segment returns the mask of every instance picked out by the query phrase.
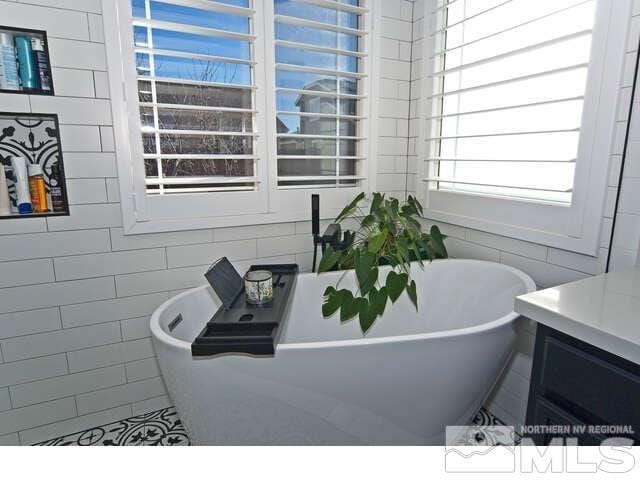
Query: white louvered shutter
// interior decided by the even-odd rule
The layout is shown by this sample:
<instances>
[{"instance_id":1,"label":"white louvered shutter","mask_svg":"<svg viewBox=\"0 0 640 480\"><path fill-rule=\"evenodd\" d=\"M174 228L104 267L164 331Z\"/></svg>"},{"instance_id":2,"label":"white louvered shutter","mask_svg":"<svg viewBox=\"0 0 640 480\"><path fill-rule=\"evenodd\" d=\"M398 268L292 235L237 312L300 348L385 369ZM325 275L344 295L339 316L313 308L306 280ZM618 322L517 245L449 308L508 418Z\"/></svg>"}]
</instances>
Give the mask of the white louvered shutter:
<instances>
[{"instance_id":1,"label":"white louvered shutter","mask_svg":"<svg viewBox=\"0 0 640 480\"><path fill-rule=\"evenodd\" d=\"M433 50L425 55L432 66L430 102L426 179L433 189L565 204L571 204L581 125L595 16L596 0L452 0L445 4L437 3L431 13L435 18L435 30L429 33Z\"/></svg>"},{"instance_id":2,"label":"white louvered shutter","mask_svg":"<svg viewBox=\"0 0 640 480\"><path fill-rule=\"evenodd\" d=\"M362 6L360 0L274 0L274 49L275 61L277 185L280 189L357 186L362 179L363 143L365 139L362 126L364 118L363 112L364 48L363 36L368 33L364 27L363 16L368 10Z\"/></svg>"},{"instance_id":3,"label":"white louvered shutter","mask_svg":"<svg viewBox=\"0 0 640 480\"><path fill-rule=\"evenodd\" d=\"M140 112L147 193L158 194L252 190L256 188L257 134L255 125L254 12L247 0L131 0Z\"/></svg>"}]
</instances>

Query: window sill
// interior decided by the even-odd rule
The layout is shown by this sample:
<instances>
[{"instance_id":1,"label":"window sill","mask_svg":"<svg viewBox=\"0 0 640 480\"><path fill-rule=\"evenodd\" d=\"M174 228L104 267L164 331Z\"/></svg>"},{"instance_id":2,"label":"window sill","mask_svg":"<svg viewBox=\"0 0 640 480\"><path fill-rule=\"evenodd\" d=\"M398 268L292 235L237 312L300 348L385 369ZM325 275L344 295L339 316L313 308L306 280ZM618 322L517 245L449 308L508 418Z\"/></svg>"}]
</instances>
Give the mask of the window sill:
<instances>
[{"instance_id":1,"label":"window sill","mask_svg":"<svg viewBox=\"0 0 640 480\"><path fill-rule=\"evenodd\" d=\"M602 205L592 207L594 221L582 223L583 213L569 206L467 194L459 192L436 191L430 190L425 200L424 219L437 221L503 236L523 241L556 248L594 257L598 255L600 234L602 222Z\"/></svg>"},{"instance_id":2,"label":"window sill","mask_svg":"<svg viewBox=\"0 0 640 480\"><path fill-rule=\"evenodd\" d=\"M294 212L266 213L242 215L208 217L174 218L157 218L144 221L128 219L124 211L124 235L130 235L147 234L180 231L199 230L203 229L260 225L307 221L311 222L311 213L310 209ZM342 209L323 209L320 220L333 220Z\"/></svg>"}]
</instances>

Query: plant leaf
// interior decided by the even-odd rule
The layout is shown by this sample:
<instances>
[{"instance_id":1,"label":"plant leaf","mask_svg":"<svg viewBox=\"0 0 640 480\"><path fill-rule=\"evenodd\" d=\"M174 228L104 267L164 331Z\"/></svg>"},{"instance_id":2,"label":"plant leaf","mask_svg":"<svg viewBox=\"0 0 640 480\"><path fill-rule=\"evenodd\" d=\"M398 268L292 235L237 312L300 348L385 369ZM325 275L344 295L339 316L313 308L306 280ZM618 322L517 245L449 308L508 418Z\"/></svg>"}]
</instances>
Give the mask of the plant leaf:
<instances>
[{"instance_id":1,"label":"plant leaf","mask_svg":"<svg viewBox=\"0 0 640 480\"><path fill-rule=\"evenodd\" d=\"M397 236L398 232L398 227L395 222L386 222L386 228L393 236Z\"/></svg>"},{"instance_id":2,"label":"plant leaf","mask_svg":"<svg viewBox=\"0 0 640 480\"><path fill-rule=\"evenodd\" d=\"M359 324L364 335L371 327L375 321L377 315L374 310L370 307L369 303L366 299L362 298L360 303L359 316Z\"/></svg>"},{"instance_id":3,"label":"plant leaf","mask_svg":"<svg viewBox=\"0 0 640 480\"><path fill-rule=\"evenodd\" d=\"M369 252L362 253L360 250L356 250L354 258L355 268L356 275L361 294L363 296L367 294L376 283L378 275L378 269L375 263L375 255Z\"/></svg>"},{"instance_id":4,"label":"plant leaf","mask_svg":"<svg viewBox=\"0 0 640 480\"><path fill-rule=\"evenodd\" d=\"M416 285L414 280L412 280L407 287L407 292L410 298L416 309L418 311L417 298Z\"/></svg>"},{"instance_id":5,"label":"plant leaf","mask_svg":"<svg viewBox=\"0 0 640 480\"><path fill-rule=\"evenodd\" d=\"M372 289L369 293L369 299L370 307L376 314L381 316L384 312L386 305L388 296L387 293L387 288L383 286L380 290L379 290L374 287Z\"/></svg>"},{"instance_id":6,"label":"plant leaf","mask_svg":"<svg viewBox=\"0 0 640 480\"><path fill-rule=\"evenodd\" d=\"M399 215L399 209L400 211L399 203L398 199L394 198L390 198L388 202L388 204L389 210L391 214L391 218L397 218Z\"/></svg>"},{"instance_id":7,"label":"plant leaf","mask_svg":"<svg viewBox=\"0 0 640 480\"><path fill-rule=\"evenodd\" d=\"M340 308L341 304L341 298L342 298L340 293L334 290L334 292L330 293L326 299L322 306L322 312L324 317L328 317L332 315Z\"/></svg>"},{"instance_id":8,"label":"plant leaf","mask_svg":"<svg viewBox=\"0 0 640 480\"><path fill-rule=\"evenodd\" d=\"M436 225L433 225L430 230L431 245L434 249L436 254L440 255L441 258L448 258L448 253L444 245L444 238L439 229Z\"/></svg>"},{"instance_id":9,"label":"plant leaf","mask_svg":"<svg viewBox=\"0 0 640 480\"><path fill-rule=\"evenodd\" d=\"M342 303L340 311L340 321L344 323L348 321L354 317L359 313L360 303L360 298L354 298L351 292L347 290L343 290L348 293L343 294L342 299Z\"/></svg>"},{"instance_id":10,"label":"plant leaf","mask_svg":"<svg viewBox=\"0 0 640 480\"><path fill-rule=\"evenodd\" d=\"M320 273L328 271L335 267L341 257L341 252L335 250L329 245L324 252L318 267L318 273Z\"/></svg>"},{"instance_id":11,"label":"plant leaf","mask_svg":"<svg viewBox=\"0 0 640 480\"><path fill-rule=\"evenodd\" d=\"M322 295L325 296L325 297L330 295L337 290L332 286L328 286L325 290L324 294Z\"/></svg>"},{"instance_id":12,"label":"plant leaf","mask_svg":"<svg viewBox=\"0 0 640 480\"><path fill-rule=\"evenodd\" d=\"M388 253L381 257L381 261L383 258L384 260L385 261L394 268L397 266L397 261L395 257L391 252Z\"/></svg>"},{"instance_id":13,"label":"plant leaf","mask_svg":"<svg viewBox=\"0 0 640 480\"><path fill-rule=\"evenodd\" d=\"M370 209L370 214L372 214L376 211L378 210L384 199L385 195L377 192L373 193L373 197Z\"/></svg>"},{"instance_id":14,"label":"plant leaf","mask_svg":"<svg viewBox=\"0 0 640 480\"><path fill-rule=\"evenodd\" d=\"M408 219L411 218L411 215L417 215L418 213L414 206L412 205L403 205L401 209L401 215Z\"/></svg>"},{"instance_id":15,"label":"plant leaf","mask_svg":"<svg viewBox=\"0 0 640 480\"><path fill-rule=\"evenodd\" d=\"M411 217L407 217L407 223L413 227L417 232L419 232L421 228L421 224L418 221Z\"/></svg>"},{"instance_id":16,"label":"plant leaf","mask_svg":"<svg viewBox=\"0 0 640 480\"><path fill-rule=\"evenodd\" d=\"M411 242L411 249L416 258L416 259L420 264L422 266L424 264L422 260L422 256L416 243Z\"/></svg>"},{"instance_id":17,"label":"plant leaf","mask_svg":"<svg viewBox=\"0 0 640 480\"><path fill-rule=\"evenodd\" d=\"M410 255L409 253L407 241L405 237L401 237L397 239L396 244L397 249L403 261L407 263L410 262Z\"/></svg>"},{"instance_id":18,"label":"plant leaf","mask_svg":"<svg viewBox=\"0 0 640 480\"><path fill-rule=\"evenodd\" d=\"M361 226L365 228L366 228L372 225L375 221L375 219L373 215L369 214L370 215L365 216L361 222Z\"/></svg>"},{"instance_id":19,"label":"plant leaf","mask_svg":"<svg viewBox=\"0 0 640 480\"><path fill-rule=\"evenodd\" d=\"M392 302L395 302L399 297L403 291L406 285L407 275L405 274L398 274L394 271L390 271L387 276L386 281L386 287L388 295Z\"/></svg>"},{"instance_id":20,"label":"plant leaf","mask_svg":"<svg viewBox=\"0 0 640 480\"><path fill-rule=\"evenodd\" d=\"M432 261L435 257L433 249L431 245L430 235L423 233L420 237L419 244L421 248L425 251L430 261Z\"/></svg>"},{"instance_id":21,"label":"plant leaf","mask_svg":"<svg viewBox=\"0 0 640 480\"><path fill-rule=\"evenodd\" d=\"M372 237L369 241L368 246L368 251L375 254L380 250L388 236L388 230L384 229Z\"/></svg>"},{"instance_id":22,"label":"plant leaf","mask_svg":"<svg viewBox=\"0 0 640 480\"><path fill-rule=\"evenodd\" d=\"M413 206L420 215L424 214L423 213L423 208L421 204L414 196L410 195L409 195L406 202Z\"/></svg>"},{"instance_id":23,"label":"plant leaf","mask_svg":"<svg viewBox=\"0 0 640 480\"><path fill-rule=\"evenodd\" d=\"M364 192L362 192L356 196L340 213L336 218L335 221L338 222L343 219L350 214L356 209L358 203L363 200L365 196Z\"/></svg>"},{"instance_id":24,"label":"plant leaf","mask_svg":"<svg viewBox=\"0 0 640 480\"><path fill-rule=\"evenodd\" d=\"M369 273L364 283L360 285L361 294L364 296L374 287L377 281L378 277L379 271L378 267L373 267Z\"/></svg>"}]
</instances>

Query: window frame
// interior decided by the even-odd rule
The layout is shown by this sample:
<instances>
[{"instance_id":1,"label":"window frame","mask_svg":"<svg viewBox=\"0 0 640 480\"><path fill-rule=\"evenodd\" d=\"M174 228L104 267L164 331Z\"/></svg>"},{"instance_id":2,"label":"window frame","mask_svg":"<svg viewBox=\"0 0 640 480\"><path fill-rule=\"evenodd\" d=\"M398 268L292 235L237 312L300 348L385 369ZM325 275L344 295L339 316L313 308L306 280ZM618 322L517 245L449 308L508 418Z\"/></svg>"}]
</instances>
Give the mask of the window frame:
<instances>
[{"instance_id":1,"label":"window frame","mask_svg":"<svg viewBox=\"0 0 640 480\"><path fill-rule=\"evenodd\" d=\"M362 71L366 76L363 82L363 117L359 133L367 139L361 141L364 160L359 165L365 179L353 187L278 189L277 183L274 15L272 1L254 0L250 8L256 11L253 16L253 34L256 38L252 46L255 69L255 124L258 137L255 152L256 158L254 176L257 180L256 190L160 195L147 195L141 142L134 139L141 137L130 0L102 0L102 7L108 72L124 234L136 234L221 227L302 221L310 219L310 193L320 192L322 196L322 218L334 218L348 201L361 191L369 192L375 190L376 164L377 104L374 100L378 85L378 61L372 52L377 52L380 10L373 0L362 0L363 5L367 10L362 16L367 34L363 35L363 51L367 54ZM332 0L322 0L327 6L331 6ZM194 0L193 6L197 8L198 0Z\"/></svg>"},{"instance_id":2,"label":"window frame","mask_svg":"<svg viewBox=\"0 0 640 480\"><path fill-rule=\"evenodd\" d=\"M627 34L631 12L631 0L596 0L596 16L593 30L591 56L589 63L574 181L572 203L568 205L523 199L499 197L473 193L438 190L433 181L423 180L433 176L436 162L430 162L428 140L434 123L426 119L431 115L433 104L429 99L423 99L420 112L418 181L417 192L425 207L424 216L429 219L475 229L593 256L597 255L608 182L608 172L616 128L617 109L626 52ZM437 43L427 32L439 29L436 8L442 5L442 0L425 1L425 53L425 68L422 79L422 92L428 95L437 90L430 76L437 68L435 61L428 61L428 54L436 51Z\"/></svg>"}]
</instances>

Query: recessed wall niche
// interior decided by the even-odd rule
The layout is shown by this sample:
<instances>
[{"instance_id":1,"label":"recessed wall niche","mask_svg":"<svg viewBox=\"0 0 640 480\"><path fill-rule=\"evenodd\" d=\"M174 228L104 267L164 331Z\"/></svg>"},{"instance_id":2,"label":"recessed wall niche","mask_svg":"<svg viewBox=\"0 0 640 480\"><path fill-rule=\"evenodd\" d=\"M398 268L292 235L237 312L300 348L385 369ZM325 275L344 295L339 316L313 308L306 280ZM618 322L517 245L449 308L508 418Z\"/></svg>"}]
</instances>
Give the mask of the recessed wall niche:
<instances>
[{"instance_id":1,"label":"recessed wall niche","mask_svg":"<svg viewBox=\"0 0 640 480\"><path fill-rule=\"evenodd\" d=\"M0 93L26 94L33 95L54 95L54 90L47 36L46 31L12 27L0 25Z\"/></svg>"},{"instance_id":2,"label":"recessed wall niche","mask_svg":"<svg viewBox=\"0 0 640 480\"><path fill-rule=\"evenodd\" d=\"M4 171L6 179L0 179L6 182L9 201L9 215L1 215L0 219L69 215L67 192L62 154L58 116L53 114L17 113L0 112L0 163ZM20 172L15 171L16 164L25 160L28 190L25 195L24 186L20 187ZM26 194L32 203L33 213L19 213L18 204L19 192L23 202ZM44 191L44 200L39 199L38 189L40 189L40 197ZM42 182L37 178L41 171ZM3 189L0 184L0 194Z\"/></svg>"}]
</instances>

